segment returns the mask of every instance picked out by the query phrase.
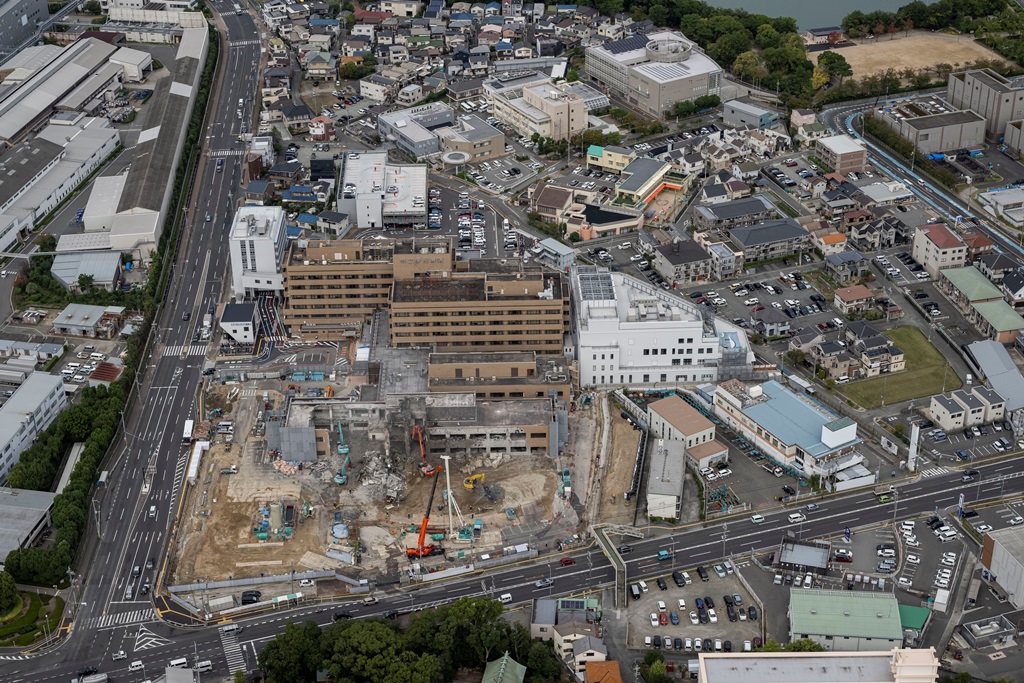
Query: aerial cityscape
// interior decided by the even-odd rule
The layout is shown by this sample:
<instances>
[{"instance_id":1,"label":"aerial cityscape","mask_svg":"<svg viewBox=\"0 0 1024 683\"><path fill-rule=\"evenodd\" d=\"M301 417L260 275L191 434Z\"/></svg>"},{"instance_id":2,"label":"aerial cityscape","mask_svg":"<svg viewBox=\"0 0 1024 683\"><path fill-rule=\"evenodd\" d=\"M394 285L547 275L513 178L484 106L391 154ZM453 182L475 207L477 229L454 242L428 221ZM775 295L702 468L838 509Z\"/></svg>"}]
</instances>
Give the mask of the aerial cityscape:
<instances>
[{"instance_id":1,"label":"aerial cityscape","mask_svg":"<svg viewBox=\"0 0 1024 683\"><path fill-rule=\"evenodd\" d=\"M665 683L1003 683L1024 677L1024 489L1024 0L859 1L849 5L691 0L565 4L436 0L0 0L0 682Z\"/></svg>"}]
</instances>

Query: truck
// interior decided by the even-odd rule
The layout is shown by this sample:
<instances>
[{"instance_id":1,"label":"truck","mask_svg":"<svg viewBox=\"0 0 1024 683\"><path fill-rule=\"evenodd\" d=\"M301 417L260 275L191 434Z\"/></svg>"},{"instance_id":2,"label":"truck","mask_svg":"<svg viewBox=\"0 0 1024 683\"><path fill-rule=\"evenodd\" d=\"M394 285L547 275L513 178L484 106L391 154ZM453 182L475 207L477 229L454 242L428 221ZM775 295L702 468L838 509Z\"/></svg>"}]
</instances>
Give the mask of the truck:
<instances>
[{"instance_id":1,"label":"truck","mask_svg":"<svg viewBox=\"0 0 1024 683\"><path fill-rule=\"evenodd\" d=\"M874 487L873 491L879 502L884 503L892 502L892 496L895 491L895 487L891 484L883 484Z\"/></svg>"},{"instance_id":2,"label":"truck","mask_svg":"<svg viewBox=\"0 0 1024 683\"><path fill-rule=\"evenodd\" d=\"M284 512L284 523L285 527L291 527L294 525L295 513L295 508L293 504L290 503L286 505Z\"/></svg>"},{"instance_id":3,"label":"truck","mask_svg":"<svg viewBox=\"0 0 1024 683\"><path fill-rule=\"evenodd\" d=\"M658 561L665 561L671 559L672 555L671 551L665 550L659 550L658 555Z\"/></svg>"},{"instance_id":4,"label":"truck","mask_svg":"<svg viewBox=\"0 0 1024 683\"><path fill-rule=\"evenodd\" d=\"M212 333L212 314L205 314L203 318L203 323L201 331L201 338L205 340L209 339Z\"/></svg>"},{"instance_id":5,"label":"truck","mask_svg":"<svg viewBox=\"0 0 1024 683\"><path fill-rule=\"evenodd\" d=\"M229 467L220 469L220 474L234 474L238 472L238 468L237 465L232 465Z\"/></svg>"}]
</instances>

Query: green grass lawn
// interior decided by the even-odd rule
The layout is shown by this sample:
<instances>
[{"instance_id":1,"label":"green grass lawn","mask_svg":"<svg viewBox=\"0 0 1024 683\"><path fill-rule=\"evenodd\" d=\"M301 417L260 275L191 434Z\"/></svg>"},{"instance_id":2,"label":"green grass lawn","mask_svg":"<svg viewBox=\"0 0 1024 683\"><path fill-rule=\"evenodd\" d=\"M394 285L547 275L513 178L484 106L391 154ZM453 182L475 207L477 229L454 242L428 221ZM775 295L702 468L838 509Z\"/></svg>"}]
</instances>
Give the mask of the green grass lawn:
<instances>
[{"instance_id":1,"label":"green grass lawn","mask_svg":"<svg viewBox=\"0 0 1024 683\"><path fill-rule=\"evenodd\" d=\"M951 369L944 373L945 360L940 353L916 327L899 327L883 332L905 353L907 370L903 372L851 383L841 388L841 393L866 409L881 407L883 388L885 393L885 404L890 405L940 393L943 387L944 374L946 392L959 389L962 384L960 379Z\"/></svg>"}]
</instances>

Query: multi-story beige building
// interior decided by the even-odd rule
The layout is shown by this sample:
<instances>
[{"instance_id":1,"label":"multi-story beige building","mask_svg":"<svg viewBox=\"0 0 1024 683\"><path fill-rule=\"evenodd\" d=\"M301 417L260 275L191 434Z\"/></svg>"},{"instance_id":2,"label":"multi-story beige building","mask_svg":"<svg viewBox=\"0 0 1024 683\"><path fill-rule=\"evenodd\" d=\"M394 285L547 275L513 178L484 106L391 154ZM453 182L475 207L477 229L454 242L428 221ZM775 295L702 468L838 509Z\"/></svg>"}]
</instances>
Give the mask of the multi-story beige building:
<instances>
[{"instance_id":1,"label":"multi-story beige building","mask_svg":"<svg viewBox=\"0 0 1024 683\"><path fill-rule=\"evenodd\" d=\"M415 348L454 349L467 347L490 351L527 350L542 353L563 353L569 310L568 284L560 274L531 270L509 269L503 272L480 272L487 264L479 264L472 272L462 272L439 277L424 277L394 281L390 303L391 346L398 348Z\"/></svg>"},{"instance_id":2,"label":"multi-story beige building","mask_svg":"<svg viewBox=\"0 0 1024 683\"><path fill-rule=\"evenodd\" d=\"M1024 87L1016 86L1008 79L988 68L950 74L947 84L946 100L955 107L962 110L971 110L984 117L986 121L985 129L988 137L993 138L1004 134L1007 124L1012 121L1024 118Z\"/></svg>"},{"instance_id":3,"label":"multi-story beige building","mask_svg":"<svg viewBox=\"0 0 1024 683\"><path fill-rule=\"evenodd\" d=\"M515 129L520 134L530 138L535 134L556 140L564 140L587 129L587 107L584 98L569 89L565 83L555 84L548 82L525 86L521 90L507 89L495 94L490 101L495 118Z\"/></svg>"},{"instance_id":4,"label":"multi-story beige building","mask_svg":"<svg viewBox=\"0 0 1024 683\"><path fill-rule=\"evenodd\" d=\"M846 175L852 172L862 173L865 169L867 162L867 150L857 141L848 135L841 134L815 140L815 153L821 161L835 172Z\"/></svg>"},{"instance_id":5,"label":"multi-story beige building","mask_svg":"<svg viewBox=\"0 0 1024 683\"><path fill-rule=\"evenodd\" d=\"M471 163L478 163L506 155L504 133L475 115L458 117L453 126L441 129L437 131L441 151L456 151L466 153Z\"/></svg>"},{"instance_id":6,"label":"multi-story beige building","mask_svg":"<svg viewBox=\"0 0 1024 683\"><path fill-rule=\"evenodd\" d=\"M431 393L450 392L460 393L470 391L474 392L478 400L497 400L554 397L565 402L570 399L570 381L565 356L539 355L531 351L507 351L495 353L476 352L460 353L430 353L428 361L428 388Z\"/></svg>"},{"instance_id":7,"label":"multi-story beige building","mask_svg":"<svg viewBox=\"0 0 1024 683\"><path fill-rule=\"evenodd\" d=\"M633 35L586 48L585 69L589 78L607 88L645 113L662 118L680 101L689 101L704 95L719 94L724 70L693 43L678 32L664 30L645 35Z\"/></svg>"},{"instance_id":8,"label":"multi-story beige building","mask_svg":"<svg viewBox=\"0 0 1024 683\"><path fill-rule=\"evenodd\" d=\"M282 310L283 322L295 334L308 338L337 338L346 332L359 332L375 311L388 309L393 282L397 279L411 279L417 277L440 277L454 270L454 256L450 240L446 238L416 238L402 240L356 239L329 241L309 241L304 248L297 243L292 244L283 266L284 304Z\"/></svg>"}]
</instances>

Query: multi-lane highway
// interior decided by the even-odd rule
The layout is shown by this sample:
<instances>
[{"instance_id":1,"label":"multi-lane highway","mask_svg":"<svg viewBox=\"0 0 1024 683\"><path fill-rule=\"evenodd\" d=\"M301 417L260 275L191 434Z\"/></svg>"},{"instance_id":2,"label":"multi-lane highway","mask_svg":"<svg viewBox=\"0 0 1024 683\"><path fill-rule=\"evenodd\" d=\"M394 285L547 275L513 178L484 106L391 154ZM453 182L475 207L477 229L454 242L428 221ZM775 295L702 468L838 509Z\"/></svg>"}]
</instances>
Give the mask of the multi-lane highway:
<instances>
[{"instance_id":1,"label":"multi-lane highway","mask_svg":"<svg viewBox=\"0 0 1024 683\"><path fill-rule=\"evenodd\" d=\"M189 354L197 315L222 298L228 265L227 231L239 187L243 146L236 143L243 123L236 114L239 98L248 101L246 110L252 112L260 54L258 29L250 15L237 15L231 3L213 2L227 33L221 54L222 87L215 88L201 165L201 179L192 196L191 216L173 272L173 278L140 389L139 400L130 412L124 441L110 465L110 485L99 494L95 511L101 534L91 557L81 558L79 571L83 581L73 630L57 650L43 657L0 662L0 677L4 680L45 680L52 677L67 678L86 663L108 672L125 668L126 661L111 662L111 654L121 649L131 654L133 659L148 659L143 648L171 642L176 632L156 620L151 594L141 595L143 583L155 584L165 556L182 486L186 455L181 446L183 423L192 413L199 385L204 352ZM217 172L216 159L223 159L223 171ZM145 568L150 557L156 563L153 569ZM139 637L140 625L151 634ZM193 314L188 322L182 320L185 311ZM213 215L209 223L204 220L207 210ZM133 577L133 567L139 567L139 576Z\"/></svg>"}]
</instances>

